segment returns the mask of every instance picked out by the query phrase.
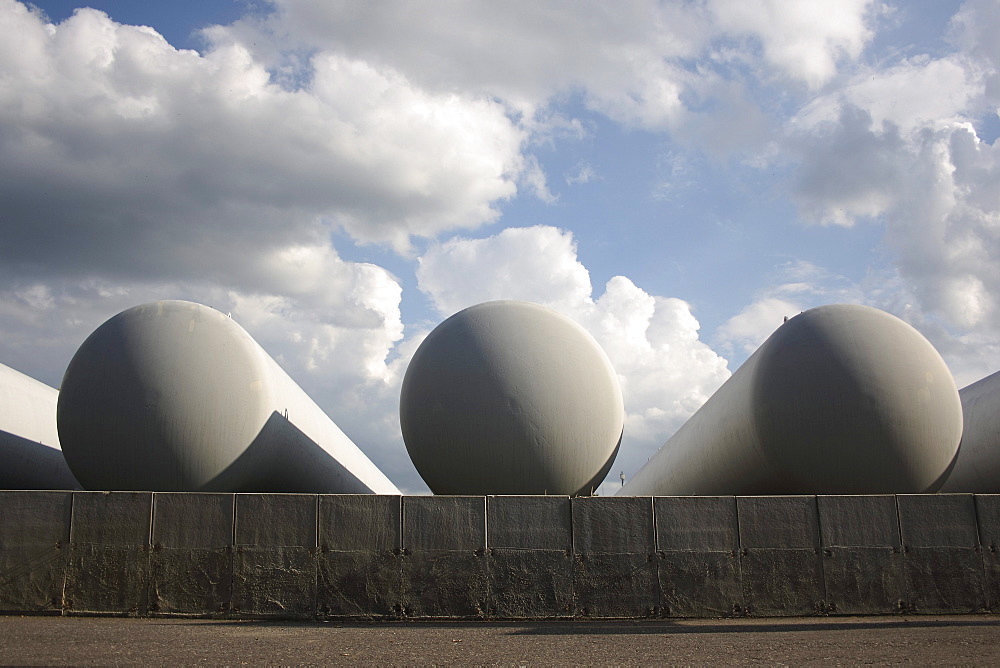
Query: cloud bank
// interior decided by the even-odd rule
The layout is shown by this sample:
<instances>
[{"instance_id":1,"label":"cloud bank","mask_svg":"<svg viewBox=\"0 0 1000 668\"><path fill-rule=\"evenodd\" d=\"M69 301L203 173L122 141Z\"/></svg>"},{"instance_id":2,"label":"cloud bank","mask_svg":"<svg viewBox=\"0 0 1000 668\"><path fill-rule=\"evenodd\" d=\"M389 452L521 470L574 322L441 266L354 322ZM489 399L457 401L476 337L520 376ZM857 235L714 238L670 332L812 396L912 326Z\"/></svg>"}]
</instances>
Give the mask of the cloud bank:
<instances>
[{"instance_id":1,"label":"cloud bank","mask_svg":"<svg viewBox=\"0 0 1000 668\"><path fill-rule=\"evenodd\" d=\"M916 22L907 6L869 0L730 0L539 3L389 2L364 4L274 0L229 26L205 26L202 51L176 49L151 28L120 24L99 11L82 9L57 25L19 1L0 0L0 361L55 385L78 343L105 319L135 304L162 298L189 298L231 313L402 488L422 489L401 445L395 404L405 363L428 330L456 310L485 299L525 299L550 305L581 322L607 350L622 380L629 415L619 468L630 473L728 377L727 363L743 360L786 316L821 303L852 301L884 308L918 326L944 354L961 386L1000 368L1000 163L995 134L1000 126L1000 8L989 0L963 2L930 49L891 36ZM704 183L676 170L648 197L660 203L765 180L769 197L787 203L788 218L758 227L763 237L822 225L848 236L875 227L881 240L869 259L827 265L804 256L774 256L768 274L725 279L753 281L753 297L705 332L695 315L710 296L693 297L615 273L596 292L580 254L595 226L616 225L628 235L630 209L614 221L565 222L509 213L514 203L532 199L542 212L558 212L564 198L600 187L619 168L595 152L548 164L545 156L595 141L595 118L663 146L670 163L707 165ZM392 263L360 261L370 247L393 257ZM703 268L721 277L731 271L727 257ZM566 182L568 192L552 194L549 182Z\"/></svg>"}]
</instances>

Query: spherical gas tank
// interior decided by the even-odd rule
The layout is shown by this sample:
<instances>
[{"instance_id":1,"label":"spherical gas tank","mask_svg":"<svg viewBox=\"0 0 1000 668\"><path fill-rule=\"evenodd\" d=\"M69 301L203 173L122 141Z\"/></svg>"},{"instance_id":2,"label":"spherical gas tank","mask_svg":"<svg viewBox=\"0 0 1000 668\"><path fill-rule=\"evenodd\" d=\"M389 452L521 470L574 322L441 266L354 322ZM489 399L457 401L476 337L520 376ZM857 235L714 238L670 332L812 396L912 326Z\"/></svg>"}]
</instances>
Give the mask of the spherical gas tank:
<instances>
[{"instance_id":1,"label":"spherical gas tank","mask_svg":"<svg viewBox=\"0 0 1000 668\"><path fill-rule=\"evenodd\" d=\"M417 471L435 494L548 494L571 495L591 492L608 473L620 444L624 421L624 406L619 382L608 358L597 342L577 323L552 309L526 302L496 301L473 306L446 319L423 340L407 369L401 390L400 419L404 442Z\"/></svg>"},{"instance_id":2,"label":"spherical gas tank","mask_svg":"<svg viewBox=\"0 0 1000 668\"><path fill-rule=\"evenodd\" d=\"M957 452L963 426L961 403L954 380L942 357L922 335L905 322L883 311L861 305L832 305L805 312L779 328L761 351L754 380L754 420L762 443L766 443L770 456L799 490L811 489L818 493L864 491L923 492L936 490Z\"/></svg>"},{"instance_id":3,"label":"spherical gas tank","mask_svg":"<svg viewBox=\"0 0 1000 668\"><path fill-rule=\"evenodd\" d=\"M207 306L185 301L162 301L134 307L116 315L94 331L78 349L64 376L57 409L58 430L66 460L82 484L90 490L352 493L399 494L398 490L277 364L234 320Z\"/></svg>"},{"instance_id":4,"label":"spherical gas tank","mask_svg":"<svg viewBox=\"0 0 1000 668\"><path fill-rule=\"evenodd\" d=\"M808 310L784 322L618 493L625 495L871 494L935 492L941 486L957 454L963 423L959 395L949 368L931 344L910 325L883 311L860 305L833 304Z\"/></svg>"}]
</instances>

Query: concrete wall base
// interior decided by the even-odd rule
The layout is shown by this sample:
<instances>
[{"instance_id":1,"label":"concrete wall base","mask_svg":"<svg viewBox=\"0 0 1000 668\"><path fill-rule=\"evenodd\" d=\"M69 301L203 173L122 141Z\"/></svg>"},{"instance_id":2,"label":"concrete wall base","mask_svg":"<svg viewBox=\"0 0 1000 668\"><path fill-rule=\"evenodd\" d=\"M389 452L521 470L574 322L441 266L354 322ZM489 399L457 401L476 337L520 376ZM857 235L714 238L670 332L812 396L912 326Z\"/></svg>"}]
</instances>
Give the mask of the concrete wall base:
<instances>
[{"instance_id":1,"label":"concrete wall base","mask_svg":"<svg viewBox=\"0 0 1000 668\"><path fill-rule=\"evenodd\" d=\"M0 613L266 619L535 619L934 614L1000 613L1000 496L961 494L933 495L722 497L558 497L554 496L416 497L353 495L144 493L136 492L0 491Z\"/></svg>"}]
</instances>

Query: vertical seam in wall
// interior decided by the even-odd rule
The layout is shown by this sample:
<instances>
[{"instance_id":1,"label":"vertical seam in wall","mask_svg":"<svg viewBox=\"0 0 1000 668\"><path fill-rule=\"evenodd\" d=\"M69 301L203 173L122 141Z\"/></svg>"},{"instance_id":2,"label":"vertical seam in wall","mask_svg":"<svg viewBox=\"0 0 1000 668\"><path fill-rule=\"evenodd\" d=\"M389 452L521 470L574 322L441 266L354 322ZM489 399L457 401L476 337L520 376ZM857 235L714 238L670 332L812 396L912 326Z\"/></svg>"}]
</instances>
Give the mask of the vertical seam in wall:
<instances>
[{"instance_id":1,"label":"vertical seam in wall","mask_svg":"<svg viewBox=\"0 0 1000 668\"><path fill-rule=\"evenodd\" d=\"M821 513L820 514L818 500L820 495L815 495L816 514L817 542L818 549L822 552L827 547L824 542L823 535L823 530L824 526Z\"/></svg>"},{"instance_id":2,"label":"vertical seam in wall","mask_svg":"<svg viewBox=\"0 0 1000 668\"><path fill-rule=\"evenodd\" d=\"M658 551L658 536L656 518L656 512L655 497L650 495L650 512L652 536L652 553L653 575L655 584L656 598L656 602L651 616L658 616L663 613L666 607L665 597L660 576L661 563Z\"/></svg>"},{"instance_id":3,"label":"vertical seam in wall","mask_svg":"<svg viewBox=\"0 0 1000 668\"><path fill-rule=\"evenodd\" d=\"M227 549L229 568L225 575L228 581L228 596L224 598L221 605L223 613L230 613L234 607L235 591L235 584L236 580L235 575L236 567L235 542L236 520L236 493L229 493L232 503L231 520L230 543Z\"/></svg>"},{"instance_id":4,"label":"vertical seam in wall","mask_svg":"<svg viewBox=\"0 0 1000 668\"><path fill-rule=\"evenodd\" d=\"M155 518L155 492L149 492L150 498L149 524L147 534L147 546L152 546L153 542L152 538L153 532L153 525Z\"/></svg>"},{"instance_id":5,"label":"vertical seam in wall","mask_svg":"<svg viewBox=\"0 0 1000 668\"><path fill-rule=\"evenodd\" d=\"M574 497L570 496L568 501L569 505L570 518L569 529L569 554L571 561L575 559L575 532L575 516L574 509L575 501ZM574 602L575 600L575 582L574 584Z\"/></svg>"},{"instance_id":6,"label":"vertical seam in wall","mask_svg":"<svg viewBox=\"0 0 1000 668\"><path fill-rule=\"evenodd\" d=\"M570 599L571 611L571 616L575 618L578 616L579 605L576 542L576 513L577 497L569 496L570 512L570 537L569 560L571 595Z\"/></svg>"},{"instance_id":7,"label":"vertical seam in wall","mask_svg":"<svg viewBox=\"0 0 1000 668\"><path fill-rule=\"evenodd\" d=\"M395 576L395 588L394 593L396 597L395 610L401 618L405 615L406 599L405 601L406 591L404 585L404 577L403 573L404 563L403 534L403 495L401 491L396 497L398 506L397 546L396 559L394 566Z\"/></svg>"},{"instance_id":8,"label":"vertical seam in wall","mask_svg":"<svg viewBox=\"0 0 1000 668\"><path fill-rule=\"evenodd\" d=\"M738 554L742 552L743 547L742 538L742 533L740 519L740 504L738 496L733 496L736 514L736 526L737 550Z\"/></svg>"},{"instance_id":9,"label":"vertical seam in wall","mask_svg":"<svg viewBox=\"0 0 1000 668\"><path fill-rule=\"evenodd\" d=\"M735 510L736 532L736 567L739 584L739 596L742 603L740 614L745 616L747 613L747 609L751 607L751 602L746 594L747 589L744 582L743 565L743 552L742 533L740 521L740 508L739 497L734 495L733 500Z\"/></svg>"},{"instance_id":10,"label":"vertical seam in wall","mask_svg":"<svg viewBox=\"0 0 1000 668\"><path fill-rule=\"evenodd\" d=\"M74 526L75 498L77 493L78 492L74 491L70 493L70 513L68 530L67 541L67 547L73 543Z\"/></svg>"},{"instance_id":11,"label":"vertical seam in wall","mask_svg":"<svg viewBox=\"0 0 1000 668\"><path fill-rule=\"evenodd\" d=\"M977 546L982 553L982 547L984 543L979 519L977 494L972 494L974 520L976 525L976 532ZM985 561L984 566L985 568Z\"/></svg>"},{"instance_id":12,"label":"vertical seam in wall","mask_svg":"<svg viewBox=\"0 0 1000 668\"><path fill-rule=\"evenodd\" d=\"M901 553L905 551L906 545L904 542L903 533L903 523L900 511L899 502L899 497L898 493L893 495L895 509L897 520L897 533L899 541Z\"/></svg>"},{"instance_id":13,"label":"vertical seam in wall","mask_svg":"<svg viewBox=\"0 0 1000 668\"><path fill-rule=\"evenodd\" d=\"M66 616L66 589L73 558L73 527L75 507L75 502L76 490L70 493L70 511L68 532L66 550L67 548L67 554L63 568L63 572L60 605L60 615Z\"/></svg>"},{"instance_id":14,"label":"vertical seam in wall","mask_svg":"<svg viewBox=\"0 0 1000 668\"><path fill-rule=\"evenodd\" d=\"M825 570L825 554L822 536L822 522L819 510L818 495L812 495L815 513L816 547L816 553L819 560L819 573L822 596L823 607L828 610L831 603L829 599Z\"/></svg>"},{"instance_id":15,"label":"vertical seam in wall","mask_svg":"<svg viewBox=\"0 0 1000 668\"><path fill-rule=\"evenodd\" d=\"M320 508L319 499L319 493L314 496L314 543L313 547L317 554L319 553L320 544L319 537Z\"/></svg>"},{"instance_id":16,"label":"vertical seam in wall","mask_svg":"<svg viewBox=\"0 0 1000 668\"><path fill-rule=\"evenodd\" d=\"M398 523L397 526L397 537L396 546L399 551L400 556L402 552L402 494L395 496L398 505L397 510Z\"/></svg>"},{"instance_id":17,"label":"vertical seam in wall","mask_svg":"<svg viewBox=\"0 0 1000 668\"><path fill-rule=\"evenodd\" d=\"M319 531L320 511L319 494L314 494L314 546L312 550L313 555L312 582L312 596L311 617L314 621L318 618L319 610L319 594L318 575L320 558Z\"/></svg>"},{"instance_id":18,"label":"vertical seam in wall","mask_svg":"<svg viewBox=\"0 0 1000 668\"><path fill-rule=\"evenodd\" d=\"M900 511L899 504L899 495L894 493L893 497L897 521L897 530L900 548L900 562L903 596L905 597L903 601L904 606L908 608L911 603L911 598L909 578L907 576L907 558L906 554L907 548L903 538L903 522ZM905 610L900 611L905 613Z\"/></svg>"},{"instance_id":19,"label":"vertical seam in wall","mask_svg":"<svg viewBox=\"0 0 1000 668\"><path fill-rule=\"evenodd\" d=\"M490 503L489 502L490 496L484 494L484 503L483 510L484 508L483 527L483 535L484 555L487 554L491 547L489 539L489 519L488 521Z\"/></svg>"},{"instance_id":20,"label":"vertical seam in wall","mask_svg":"<svg viewBox=\"0 0 1000 668\"><path fill-rule=\"evenodd\" d=\"M148 616L153 585L152 578L152 536L154 513L154 492L148 492L150 505L146 538L146 543L143 547L142 552L145 556L144 560L145 582L145 586L140 594L139 612L140 616Z\"/></svg>"},{"instance_id":21,"label":"vertical seam in wall","mask_svg":"<svg viewBox=\"0 0 1000 668\"><path fill-rule=\"evenodd\" d=\"M989 595L987 588L986 561L986 551L982 547L983 543L981 533L978 509L977 494L972 494L973 515L976 526L976 534L977 544L973 550L979 554L979 566L982 577L981 582L982 584L979 590L984 609L989 610L990 606Z\"/></svg>"},{"instance_id":22,"label":"vertical seam in wall","mask_svg":"<svg viewBox=\"0 0 1000 668\"><path fill-rule=\"evenodd\" d=\"M400 533L399 540L401 556L405 556L407 546L404 542L406 534L405 528L406 518L406 508L407 504L404 502L406 497L402 495L400 497Z\"/></svg>"},{"instance_id":23,"label":"vertical seam in wall","mask_svg":"<svg viewBox=\"0 0 1000 668\"><path fill-rule=\"evenodd\" d=\"M656 526L656 514L654 498L651 494L650 499L650 513L652 537L652 556L654 561L659 558L657 552L659 547L658 544Z\"/></svg>"},{"instance_id":24,"label":"vertical seam in wall","mask_svg":"<svg viewBox=\"0 0 1000 668\"><path fill-rule=\"evenodd\" d=\"M652 506L651 511L651 515L653 538L653 554L655 559L658 559L659 544L656 519L657 520L655 501L655 497L651 495L650 497Z\"/></svg>"}]
</instances>

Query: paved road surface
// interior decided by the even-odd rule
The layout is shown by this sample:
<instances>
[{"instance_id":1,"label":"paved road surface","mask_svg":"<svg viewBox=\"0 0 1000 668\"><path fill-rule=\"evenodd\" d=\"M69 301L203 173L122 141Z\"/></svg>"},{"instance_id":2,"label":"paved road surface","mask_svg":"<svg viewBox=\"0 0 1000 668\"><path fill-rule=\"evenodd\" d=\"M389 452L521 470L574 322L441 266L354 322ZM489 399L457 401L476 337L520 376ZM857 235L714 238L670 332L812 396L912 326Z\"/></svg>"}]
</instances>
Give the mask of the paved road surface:
<instances>
[{"instance_id":1,"label":"paved road surface","mask_svg":"<svg viewBox=\"0 0 1000 668\"><path fill-rule=\"evenodd\" d=\"M639 621L493 622L290 623L211 620L35 617L0 617L0 664L93 665L135 664L288 665L586 665L763 664L776 665L890 663L970 665L1000 665L1000 615L976 616Z\"/></svg>"}]
</instances>

